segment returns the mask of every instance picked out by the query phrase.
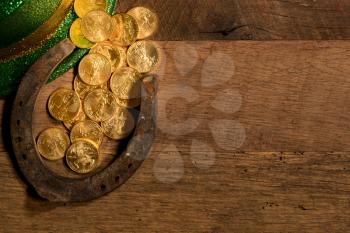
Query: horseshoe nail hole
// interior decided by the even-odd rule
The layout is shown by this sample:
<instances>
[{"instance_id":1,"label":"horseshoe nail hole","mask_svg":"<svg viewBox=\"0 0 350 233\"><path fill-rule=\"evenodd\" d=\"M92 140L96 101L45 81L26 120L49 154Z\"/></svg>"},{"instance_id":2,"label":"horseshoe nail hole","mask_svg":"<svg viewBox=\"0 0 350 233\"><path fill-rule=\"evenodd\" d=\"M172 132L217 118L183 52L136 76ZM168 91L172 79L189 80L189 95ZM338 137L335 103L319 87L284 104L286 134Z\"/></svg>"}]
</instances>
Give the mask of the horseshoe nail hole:
<instances>
[{"instance_id":1,"label":"horseshoe nail hole","mask_svg":"<svg viewBox=\"0 0 350 233\"><path fill-rule=\"evenodd\" d=\"M119 183L120 177L118 176L116 177L115 178L115 183Z\"/></svg>"},{"instance_id":2,"label":"horseshoe nail hole","mask_svg":"<svg viewBox=\"0 0 350 233\"><path fill-rule=\"evenodd\" d=\"M23 138L21 137L17 137L16 139L18 143L22 142Z\"/></svg>"},{"instance_id":3,"label":"horseshoe nail hole","mask_svg":"<svg viewBox=\"0 0 350 233\"><path fill-rule=\"evenodd\" d=\"M27 159L27 155L26 154L22 154L22 157L25 161Z\"/></svg>"},{"instance_id":4,"label":"horseshoe nail hole","mask_svg":"<svg viewBox=\"0 0 350 233\"><path fill-rule=\"evenodd\" d=\"M23 105L23 101L20 101L19 104L20 107L24 106Z\"/></svg>"},{"instance_id":5,"label":"horseshoe nail hole","mask_svg":"<svg viewBox=\"0 0 350 233\"><path fill-rule=\"evenodd\" d=\"M133 164L131 162L128 166L128 169L132 168Z\"/></svg>"},{"instance_id":6,"label":"horseshoe nail hole","mask_svg":"<svg viewBox=\"0 0 350 233\"><path fill-rule=\"evenodd\" d=\"M103 184L100 186L101 190L101 191L105 191L106 189L106 185Z\"/></svg>"},{"instance_id":7,"label":"horseshoe nail hole","mask_svg":"<svg viewBox=\"0 0 350 233\"><path fill-rule=\"evenodd\" d=\"M17 126L20 126L20 120L17 120L16 124L17 122Z\"/></svg>"}]
</instances>

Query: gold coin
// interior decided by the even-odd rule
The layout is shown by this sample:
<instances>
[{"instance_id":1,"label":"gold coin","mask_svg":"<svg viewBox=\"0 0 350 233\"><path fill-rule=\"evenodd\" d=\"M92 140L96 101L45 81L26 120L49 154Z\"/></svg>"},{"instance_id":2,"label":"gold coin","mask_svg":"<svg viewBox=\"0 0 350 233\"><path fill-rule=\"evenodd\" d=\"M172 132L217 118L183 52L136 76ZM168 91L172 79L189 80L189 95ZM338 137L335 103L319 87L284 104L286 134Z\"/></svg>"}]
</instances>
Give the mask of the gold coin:
<instances>
[{"instance_id":1,"label":"gold coin","mask_svg":"<svg viewBox=\"0 0 350 233\"><path fill-rule=\"evenodd\" d=\"M106 57L100 54L87 54L81 61L78 68L78 72L81 79L81 80L87 84L92 85L100 85L108 81L111 75L111 67L110 63Z\"/></svg>"},{"instance_id":2,"label":"gold coin","mask_svg":"<svg viewBox=\"0 0 350 233\"><path fill-rule=\"evenodd\" d=\"M140 106L141 102L141 98L131 99L128 100L117 98L117 101L118 105L126 108L134 108Z\"/></svg>"},{"instance_id":3,"label":"gold coin","mask_svg":"<svg viewBox=\"0 0 350 233\"><path fill-rule=\"evenodd\" d=\"M83 110L81 109L83 108L81 108L77 117L72 121L67 121L63 122L64 126L69 130L71 130L76 123L82 121L84 121L86 118L86 116Z\"/></svg>"},{"instance_id":4,"label":"gold coin","mask_svg":"<svg viewBox=\"0 0 350 233\"><path fill-rule=\"evenodd\" d=\"M110 80L110 87L112 91L116 96L118 98L126 100L135 99L137 99L141 97L141 79L140 81L141 75L135 69L128 67L123 67L121 68L115 72Z\"/></svg>"},{"instance_id":5,"label":"gold coin","mask_svg":"<svg viewBox=\"0 0 350 233\"><path fill-rule=\"evenodd\" d=\"M70 146L67 151L66 156L66 160L69 167L69 168L75 172L79 173L84 174L88 173L94 170L97 165L99 154L98 155L98 150L93 144L89 142L84 140L79 140L81 141L77 141Z\"/></svg>"},{"instance_id":6,"label":"gold coin","mask_svg":"<svg viewBox=\"0 0 350 233\"><path fill-rule=\"evenodd\" d=\"M111 16L106 13L105 11L98 10L96 11L91 11L85 15L82 19L81 26L81 31L84 36L89 40L93 42L101 42L106 40L110 37L112 30Z\"/></svg>"},{"instance_id":7,"label":"gold coin","mask_svg":"<svg viewBox=\"0 0 350 233\"><path fill-rule=\"evenodd\" d=\"M72 142L73 143L79 140L83 140L86 139L91 141L97 148L101 145L103 138L103 133L101 128L98 123L95 122L90 120L86 120L78 123L74 126L70 134L70 138Z\"/></svg>"},{"instance_id":8,"label":"gold coin","mask_svg":"<svg viewBox=\"0 0 350 233\"><path fill-rule=\"evenodd\" d=\"M74 3L74 9L77 15L81 18L83 18L86 14L90 12L90 11L99 10L105 11L106 9L106 0L75 0Z\"/></svg>"},{"instance_id":9,"label":"gold coin","mask_svg":"<svg viewBox=\"0 0 350 233\"><path fill-rule=\"evenodd\" d=\"M137 22L139 30L137 37L137 39L144 39L150 36L154 33L155 33L158 28L158 18L156 14L150 10L144 7L135 7L128 11L127 14L132 16Z\"/></svg>"},{"instance_id":10,"label":"gold coin","mask_svg":"<svg viewBox=\"0 0 350 233\"><path fill-rule=\"evenodd\" d=\"M99 122L101 122L113 117L117 109L118 105L115 96L110 91L102 89L98 89L93 91L88 94L84 100L84 111L87 116L94 121Z\"/></svg>"},{"instance_id":11,"label":"gold coin","mask_svg":"<svg viewBox=\"0 0 350 233\"><path fill-rule=\"evenodd\" d=\"M49 128L40 133L40 134L37 140L37 148L39 153L45 158L49 160L57 160L62 159L65 155L65 153L68 148L70 144L70 141L68 136L64 129L56 128Z\"/></svg>"},{"instance_id":12,"label":"gold coin","mask_svg":"<svg viewBox=\"0 0 350 233\"><path fill-rule=\"evenodd\" d=\"M135 69L141 73L147 73L153 70L158 65L159 59L159 55L158 50L154 44L152 42L148 41L138 41L130 46L127 52L127 61L130 67L131 67Z\"/></svg>"},{"instance_id":13,"label":"gold coin","mask_svg":"<svg viewBox=\"0 0 350 233\"><path fill-rule=\"evenodd\" d=\"M116 70L124 66L127 66L127 60L126 56L127 58L126 53L127 49L116 45L112 44L114 48L118 50L120 55L120 61L119 65Z\"/></svg>"},{"instance_id":14,"label":"gold coin","mask_svg":"<svg viewBox=\"0 0 350 233\"><path fill-rule=\"evenodd\" d=\"M121 13L123 14L118 14L113 16L112 19L112 25L113 29L111 34L110 39L114 44L121 46L128 46L135 42L137 38L138 32L138 26L136 21L132 16L125 14Z\"/></svg>"},{"instance_id":15,"label":"gold coin","mask_svg":"<svg viewBox=\"0 0 350 233\"><path fill-rule=\"evenodd\" d=\"M120 50L115 48L111 42L105 41L106 42L101 42L96 44L95 46L91 48L90 53L95 53L103 55L109 60L113 71L117 69L121 66L121 61L122 63L121 57Z\"/></svg>"},{"instance_id":16,"label":"gold coin","mask_svg":"<svg viewBox=\"0 0 350 233\"><path fill-rule=\"evenodd\" d=\"M70 29L70 38L71 40L77 47L82 48L89 48L93 46L94 44L84 37L84 36L81 32L81 28L80 30L81 24L81 19L78 18L78 19L74 21Z\"/></svg>"},{"instance_id":17,"label":"gold coin","mask_svg":"<svg viewBox=\"0 0 350 233\"><path fill-rule=\"evenodd\" d=\"M127 109L120 107L119 106L114 116L106 121L102 122L101 125L103 131L106 136L112 139L119 140L123 139L129 136L132 132L135 127L135 121L132 115Z\"/></svg>"},{"instance_id":18,"label":"gold coin","mask_svg":"<svg viewBox=\"0 0 350 233\"><path fill-rule=\"evenodd\" d=\"M72 121L78 116L80 108L81 108L81 102L79 97L75 91L64 88L59 88L59 89L53 92L49 98L48 105L48 109L52 117L60 121Z\"/></svg>"},{"instance_id":19,"label":"gold coin","mask_svg":"<svg viewBox=\"0 0 350 233\"><path fill-rule=\"evenodd\" d=\"M108 89L108 83L106 82L100 85L96 85L96 86L89 85L83 82L79 76L76 76L74 80L73 86L74 84L74 89L77 93L81 99L84 99L85 97L90 91L98 89Z\"/></svg>"}]
</instances>

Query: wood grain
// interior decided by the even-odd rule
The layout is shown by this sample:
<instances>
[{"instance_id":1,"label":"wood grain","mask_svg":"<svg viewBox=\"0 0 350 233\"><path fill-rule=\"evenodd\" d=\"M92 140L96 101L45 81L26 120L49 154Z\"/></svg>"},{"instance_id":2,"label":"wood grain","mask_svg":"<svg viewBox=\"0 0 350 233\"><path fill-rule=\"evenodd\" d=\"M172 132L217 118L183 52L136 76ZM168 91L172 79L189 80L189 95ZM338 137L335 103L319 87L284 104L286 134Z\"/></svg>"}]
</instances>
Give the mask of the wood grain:
<instances>
[{"instance_id":1,"label":"wood grain","mask_svg":"<svg viewBox=\"0 0 350 233\"><path fill-rule=\"evenodd\" d=\"M350 39L350 22L349 18L350 10L350 2L346 0L338 0L334 1L324 0L298 0L294 1L276 0L160 0L129 0L127 1L120 1L117 11L124 12L134 6L143 5L154 9L159 16L161 24L158 34L154 36L154 39L161 40L210 40L214 39L243 40L252 40L300 39L304 40L315 39Z\"/></svg>"},{"instance_id":2,"label":"wood grain","mask_svg":"<svg viewBox=\"0 0 350 233\"><path fill-rule=\"evenodd\" d=\"M316 152L326 150L346 151L349 147L347 129L348 115L349 68L350 43L335 41L322 42L301 41L293 42L163 42L158 44L164 48L163 64L158 71L160 82L159 104L173 94L166 89L180 83L193 88L198 94L198 100L183 101L186 93L179 97L173 97L167 101L166 115L159 114L158 122L164 121L163 115L176 123L193 117L202 123L196 131L183 136L172 135L159 129L152 151L144 164L124 186L102 198L89 203L71 204L51 204L35 198L15 170L16 166L12 161L11 147L9 143L8 122L11 100L0 102L2 117L2 139L0 146L0 232L216 232L345 232L349 229L350 157L349 152ZM240 121L247 131L245 144L234 151L220 148L207 128L208 122L218 118ZM219 52L226 53L226 59L213 60L221 64L217 69L224 66L229 58L234 61L235 73L229 80L214 86L203 87L202 72L206 60ZM210 101L225 88L235 88L242 96L241 108L233 114L222 113L211 106ZM176 59L172 54L184 45L187 51L197 50L198 60L193 69L188 69L189 61L186 56L181 56L184 62L177 64L181 69L175 68ZM69 85L72 75L68 74L50 85ZM48 124L42 111L34 128ZM38 103L44 103L48 90L43 91ZM297 152L262 152L277 149ZM103 148L113 154L112 148ZM198 141L201 147L193 147ZM309 149L315 152L302 152ZM192 52L189 57L196 56Z\"/></svg>"}]
</instances>

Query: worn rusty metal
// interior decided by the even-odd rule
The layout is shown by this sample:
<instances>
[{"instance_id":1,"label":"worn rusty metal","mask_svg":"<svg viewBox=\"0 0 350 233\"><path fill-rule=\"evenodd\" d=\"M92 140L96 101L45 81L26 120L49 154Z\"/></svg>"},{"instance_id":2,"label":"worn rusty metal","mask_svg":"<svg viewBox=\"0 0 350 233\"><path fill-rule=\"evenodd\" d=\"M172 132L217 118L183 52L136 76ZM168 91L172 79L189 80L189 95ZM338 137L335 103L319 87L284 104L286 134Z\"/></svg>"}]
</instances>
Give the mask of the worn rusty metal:
<instances>
[{"instance_id":1,"label":"worn rusty metal","mask_svg":"<svg viewBox=\"0 0 350 233\"><path fill-rule=\"evenodd\" d=\"M14 102L11 119L11 136L15 155L22 173L40 196L50 201L57 202L78 202L91 200L102 196L120 186L130 178L140 166L145 159L151 147L155 135L156 107L156 79L151 76L147 77L143 80L142 95L142 100L139 118L133 137L131 138L125 151L116 160L103 170L90 176L79 179L73 179L60 176L53 172L44 165L38 152L37 152L35 139L32 130L33 114L36 100L41 88L45 85L48 80L50 74L59 63L74 50L74 47L68 39L60 43L50 50L33 65L23 78Z\"/></svg>"}]
</instances>

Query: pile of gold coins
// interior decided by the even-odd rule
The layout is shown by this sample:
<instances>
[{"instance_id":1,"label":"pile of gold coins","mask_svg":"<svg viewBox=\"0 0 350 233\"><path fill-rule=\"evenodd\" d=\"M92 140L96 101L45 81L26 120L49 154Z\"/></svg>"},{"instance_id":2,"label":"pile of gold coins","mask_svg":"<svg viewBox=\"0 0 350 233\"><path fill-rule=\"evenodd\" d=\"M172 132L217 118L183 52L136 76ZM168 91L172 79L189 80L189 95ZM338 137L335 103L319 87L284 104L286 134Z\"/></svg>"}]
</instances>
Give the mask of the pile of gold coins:
<instances>
[{"instance_id":1,"label":"pile of gold coins","mask_svg":"<svg viewBox=\"0 0 350 233\"><path fill-rule=\"evenodd\" d=\"M136 7L127 12L111 16L105 12L106 6L105 0L76 0L74 4L75 13L80 17L72 24L70 31L70 39L78 48L90 48L89 54L80 61L77 75L74 80L73 89L59 88L50 95L48 102L48 111L53 118L63 123L66 129L57 127L47 129L40 133L37 139L37 148L40 154L47 160L59 160L65 157L67 166L73 171L82 174L92 172L98 165L99 149L105 136L114 140L120 140L126 138L133 132L136 122L129 110L139 106L141 102L141 80L143 75L155 69L159 62L159 55L157 47L150 41L143 40L154 34L158 27L158 19L156 14L144 7Z\"/></svg>"}]
</instances>

